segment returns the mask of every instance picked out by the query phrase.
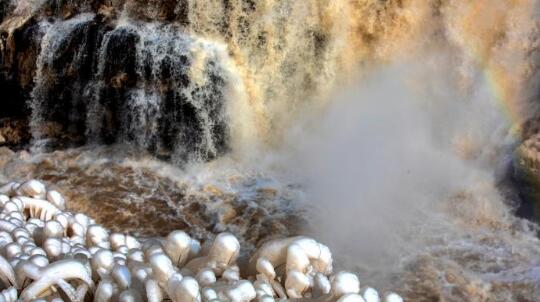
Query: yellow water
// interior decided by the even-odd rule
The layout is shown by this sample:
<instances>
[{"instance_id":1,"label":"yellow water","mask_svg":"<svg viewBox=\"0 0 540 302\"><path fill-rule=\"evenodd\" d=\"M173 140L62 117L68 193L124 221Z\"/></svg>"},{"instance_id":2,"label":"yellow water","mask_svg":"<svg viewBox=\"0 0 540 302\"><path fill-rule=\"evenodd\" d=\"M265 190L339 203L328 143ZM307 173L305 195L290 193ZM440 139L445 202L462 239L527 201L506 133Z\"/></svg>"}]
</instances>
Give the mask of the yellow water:
<instances>
[{"instance_id":1,"label":"yellow water","mask_svg":"<svg viewBox=\"0 0 540 302\"><path fill-rule=\"evenodd\" d=\"M382 290L395 289L410 301L537 301L540 296L540 246L535 226L513 215L512 200L501 192L500 175L520 138L521 125L538 112L535 101L538 96L539 1L533 0L302 0L188 0L187 19L167 29L184 31L215 48L227 73L227 116L231 132L231 153L210 163L191 163L179 168L124 146L98 147L92 146L49 153L1 152L1 181L40 178L56 186L67 196L69 209L86 212L108 227L144 236L166 233L176 228L185 229L198 238L226 229L238 235L249 248L269 238L308 233L331 247L338 267L359 272L363 285L373 285ZM117 25L134 24L136 17L126 4ZM190 77L201 81L200 64L191 65ZM192 48L192 57L204 61L205 48ZM23 8L29 1L19 1Z\"/></svg>"},{"instance_id":2,"label":"yellow water","mask_svg":"<svg viewBox=\"0 0 540 302\"><path fill-rule=\"evenodd\" d=\"M296 122L298 117L308 110L321 110L329 101L329 93L380 66L394 62L405 62L436 53L443 60L451 60L451 67L441 66L440 72L451 74L464 91L473 89L479 76L489 77L496 100L514 122L519 123L530 110L523 108L533 94L530 90L537 72L538 1L532 0L471 1L449 0L396 0L278 1L272 0L250 1L240 0L220 1L214 0L202 1L190 0L188 6L189 32L212 40L226 42L236 70L243 82L243 101L250 112L232 111L233 124L240 128L244 125L251 125L257 131L244 139L279 145L284 132ZM240 140L238 146L255 143Z\"/></svg>"}]
</instances>

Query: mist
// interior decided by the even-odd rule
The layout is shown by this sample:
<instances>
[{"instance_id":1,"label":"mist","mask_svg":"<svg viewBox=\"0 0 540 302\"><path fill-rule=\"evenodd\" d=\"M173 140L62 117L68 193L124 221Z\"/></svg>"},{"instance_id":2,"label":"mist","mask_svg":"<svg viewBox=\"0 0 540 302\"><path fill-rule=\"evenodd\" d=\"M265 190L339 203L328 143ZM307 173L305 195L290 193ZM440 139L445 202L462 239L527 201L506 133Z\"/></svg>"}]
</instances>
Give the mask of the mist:
<instances>
[{"instance_id":1,"label":"mist","mask_svg":"<svg viewBox=\"0 0 540 302\"><path fill-rule=\"evenodd\" d=\"M445 75L412 64L384 68L363 79L334 96L331 107L321 116L305 121L302 125L290 131L288 148L292 155L286 161L290 171L304 181L306 194L303 204L309 223L308 232L330 246L337 258L338 266L354 268L362 275L370 274L370 280L375 280L373 274L386 278L399 270L406 258L419 254L428 247L430 241L445 237L460 237L470 231L453 220L451 208L470 213L463 220L474 219L479 206L485 207L480 215L504 216L509 212L495 186L498 178L510 160L510 151L514 142L509 124L486 85L480 79L473 92L465 94ZM483 201L474 200L467 204L452 204L453 198L459 193L480 190Z\"/></svg>"}]
</instances>

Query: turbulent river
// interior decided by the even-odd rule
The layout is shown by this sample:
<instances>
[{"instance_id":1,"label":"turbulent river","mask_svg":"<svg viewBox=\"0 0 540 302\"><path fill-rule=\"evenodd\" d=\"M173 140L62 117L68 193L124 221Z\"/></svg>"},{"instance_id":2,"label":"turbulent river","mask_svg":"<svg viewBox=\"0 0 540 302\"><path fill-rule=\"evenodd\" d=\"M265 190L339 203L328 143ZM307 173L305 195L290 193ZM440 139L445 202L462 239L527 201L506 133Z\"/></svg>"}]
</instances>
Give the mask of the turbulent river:
<instances>
[{"instance_id":1,"label":"turbulent river","mask_svg":"<svg viewBox=\"0 0 540 302\"><path fill-rule=\"evenodd\" d=\"M538 235L536 203L540 162L538 137L540 40L540 2L535 0L386 0L194 0L108 1L14 0L0 2L0 61L1 117L0 182L39 178L66 195L69 209L87 214L110 229L143 237L163 235L180 228L200 240L227 230L241 239L245 255L269 239L305 234L329 245L338 268L357 272L363 285L399 292L407 301L540 301L540 243Z\"/></svg>"}]
</instances>

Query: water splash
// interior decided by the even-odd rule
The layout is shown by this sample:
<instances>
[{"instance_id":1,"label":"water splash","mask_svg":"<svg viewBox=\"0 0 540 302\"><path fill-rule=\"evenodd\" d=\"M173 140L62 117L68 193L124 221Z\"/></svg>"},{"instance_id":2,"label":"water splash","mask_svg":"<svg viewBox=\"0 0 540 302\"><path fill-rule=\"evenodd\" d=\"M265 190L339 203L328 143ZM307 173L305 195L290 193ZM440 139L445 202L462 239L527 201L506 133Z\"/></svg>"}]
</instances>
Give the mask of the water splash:
<instances>
[{"instance_id":1,"label":"water splash","mask_svg":"<svg viewBox=\"0 0 540 302\"><path fill-rule=\"evenodd\" d=\"M460 92L459 85L437 70L449 67L437 56L439 64L436 70L427 70L423 65L409 64L378 71L355 86L336 96L338 102L322 115L307 120L304 125L292 132L281 161L292 178L304 183L305 201L300 201L306 212L306 231L328 243L337 253L338 262L346 268L354 267L363 278L383 288L400 287L403 294L412 301L431 301L436 298L451 301L517 301L534 298L538 293L535 278L520 276L540 263L537 228L530 223L514 216L511 206L515 201L506 201L500 183L511 162L516 140L511 134L511 124L497 105L487 83L479 82L472 94ZM424 86L436 88L431 93Z\"/></svg>"},{"instance_id":2,"label":"water splash","mask_svg":"<svg viewBox=\"0 0 540 302\"><path fill-rule=\"evenodd\" d=\"M514 146L519 142L522 124L538 114L539 3L535 0L470 1L380 0L354 1L281 1L266 0L190 1L118 1L100 9L96 22L100 23L93 78L82 88L89 107L83 111L85 132L90 142L126 142L184 163L184 170L129 155L128 169L107 166L115 150L101 154L106 164L91 166L92 150L68 150L70 178L60 182L71 190L80 183L77 170L102 180L95 172L101 168L107 182L134 187L157 174L171 181L165 190L193 193L204 200L211 217L222 217L229 198L241 200L244 207L258 213L230 224L197 229L201 233L227 228L249 237L250 221L283 209L303 214L302 225L334 248L341 263L360 272L362 276L378 281L381 288L399 286L412 301L506 301L535 300L538 295L538 244L534 227L513 215L514 200L505 200L499 177L506 172ZM38 63L32 120L35 125L47 119L41 97L48 94L47 62L62 45L50 42L61 41L75 31L82 16L63 15L53 23L43 22L47 32ZM118 200L148 201L159 210L175 212L164 221L196 214L181 206L185 196L163 194L163 190L152 191L152 180L140 190L121 195ZM20 178L50 174L51 167L39 166L48 160L40 159L36 168L13 166ZM255 243L273 231L280 236L289 234L287 227L270 228L265 236L252 235ZM397 65L406 69L377 73L387 67ZM208 163L197 162L222 155L230 148L231 152ZM351 91L349 95L334 97L335 90ZM131 180L126 182L118 172L126 172ZM53 168L63 167L62 160L51 164ZM61 151L53 156L65 159ZM104 204L115 204L113 197Z\"/></svg>"}]
</instances>

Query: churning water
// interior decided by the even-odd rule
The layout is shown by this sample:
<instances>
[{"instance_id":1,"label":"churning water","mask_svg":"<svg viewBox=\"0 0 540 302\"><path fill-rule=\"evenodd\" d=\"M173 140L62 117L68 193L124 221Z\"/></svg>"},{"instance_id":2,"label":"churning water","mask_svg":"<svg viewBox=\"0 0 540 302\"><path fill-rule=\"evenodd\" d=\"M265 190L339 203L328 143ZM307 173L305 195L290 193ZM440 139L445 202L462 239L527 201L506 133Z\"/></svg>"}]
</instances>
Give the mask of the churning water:
<instances>
[{"instance_id":1,"label":"churning water","mask_svg":"<svg viewBox=\"0 0 540 302\"><path fill-rule=\"evenodd\" d=\"M525 138L521 126L537 114L538 88L539 2L534 0L468 1L383 1L375 0L301 1L187 0L172 3L173 17L163 18L158 9L146 9L131 1L101 6L97 13L85 4L68 17L56 12L36 18L40 46L29 103L33 151L5 152L0 156L3 180L35 177L54 183L71 198L71 209L90 213L99 223L143 236L168 233L172 229L185 228L200 239L213 232L231 231L253 246L269 238L308 233L329 245L340 267L355 271L382 289L396 289L410 301L538 301L540 294L540 246L535 225L514 215L518 201L504 182L514 157L514 149ZM14 10L1 27L8 32L25 15L34 14L47 2L12 1ZM52 151L50 145L51 122L76 139L78 147Z\"/></svg>"}]
</instances>

